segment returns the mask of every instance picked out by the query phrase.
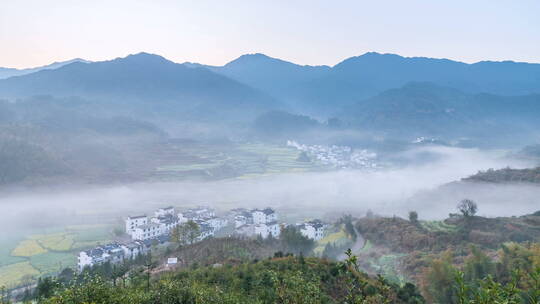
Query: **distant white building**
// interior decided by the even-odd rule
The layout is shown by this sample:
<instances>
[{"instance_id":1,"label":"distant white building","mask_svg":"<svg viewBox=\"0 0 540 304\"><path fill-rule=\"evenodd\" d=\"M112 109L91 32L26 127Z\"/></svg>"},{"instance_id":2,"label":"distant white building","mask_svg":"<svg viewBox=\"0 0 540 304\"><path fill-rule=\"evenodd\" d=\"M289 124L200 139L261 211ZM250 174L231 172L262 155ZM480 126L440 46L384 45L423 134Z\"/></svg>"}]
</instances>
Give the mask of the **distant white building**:
<instances>
[{"instance_id":1,"label":"distant white building","mask_svg":"<svg viewBox=\"0 0 540 304\"><path fill-rule=\"evenodd\" d=\"M234 223L235 229L245 225L249 223L248 218L246 216L240 215L238 215L234 217Z\"/></svg>"},{"instance_id":2,"label":"distant white building","mask_svg":"<svg viewBox=\"0 0 540 304\"><path fill-rule=\"evenodd\" d=\"M187 218L191 220L196 220L214 217L215 216L215 212L212 208L204 206L198 206L200 207L190 209L185 212L184 215Z\"/></svg>"},{"instance_id":3,"label":"distant white building","mask_svg":"<svg viewBox=\"0 0 540 304\"><path fill-rule=\"evenodd\" d=\"M267 225L265 224L255 224L253 225L254 229L254 234L257 236L261 236L263 239L268 237L269 233L269 230Z\"/></svg>"},{"instance_id":4,"label":"distant white building","mask_svg":"<svg viewBox=\"0 0 540 304\"><path fill-rule=\"evenodd\" d=\"M250 237L254 236L255 234L255 232L254 225L248 224L250 225L244 225L237 227L236 226L235 232L236 234L245 236Z\"/></svg>"},{"instance_id":5,"label":"distant white building","mask_svg":"<svg viewBox=\"0 0 540 304\"><path fill-rule=\"evenodd\" d=\"M166 213L166 214L155 217L151 219L151 222L160 225L161 233L162 234L168 233L176 227L179 223L178 217L174 214Z\"/></svg>"},{"instance_id":6,"label":"distant white building","mask_svg":"<svg viewBox=\"0 0 540 304\"><path fill-rule=\"evenodd\" d=\"M148 251L144 243L137 241L136 241L121 245L121 246L124 252L124 258L127 259L134 259L141 254L145 254Z\"/></svg>"},{"instance_id":7,"label":"distant white building","mask_svg":"<svg viewBox=\"0 0 540 304\"><path fill-rule=\"evenodd\" d=\"M265 224L276 221L278 220L277 213L271 208L266 208L261 210L259 209L255 209L251 211L252 215L254 225L255 224Z\"/></svg>"},{"instance_id":8,"label":"distant white building","mask_svg":"<svg viewBox=\"0 0 540 304\"><path fill-rule=\"evenodd\" d=\"M89 250L79 252L77 267L80 273L84 268L102 264L108 262L113 264L117 264L127 260L136 258L138 255L146 253L148 251L148 247L143 242L133 242L126 244L113 243L97 247Z\"/></svg>"},{"instance_id":9,"label":"distant white building","mask_svg":"<svg viewBox=\"0 0 540 304\"><path fill-rule=\"evenodd\" d=\"M162 225L155 223L149 223L135 228L132 234L132 239L137 240L146 240L150 239L155 238L163 234L164 234L164 232L162 228Z\"/></svg>"},{"instance_id":10,"label":"distant white building","mask_svg":"<svg viewBox=\"0 0 540 304\"><path fill-rule=\"evenodd\" d=\"M214 236L215 231L214 228L207 224L203 223L199 224L199 232L200 232L199 236L197 240L200 241L201 241L209 237Z\"/></svg>"},{"instance_id":11,"label":"distant white building","mask_svg":"<svg viewBox=\"0 0 540 304\"><path fill-rule=\"evenodd\" d=\"M188 218L184 216L184 214L179 212L177 215L178 220L179 224L184 223L188 221Z\"/></svg>"},{"instance_id":12,"label":"distant white building","mask_svg":"<svg viewBox=\"0 0 540 304\"><path fill-rule=\"evenodd\" d=\"M234 217L235 229L235 233L239 235L243 235L251 237L254 236L261 236L262 238L266 238L270 236L277 238L281 232L281 228L277 221L278 217L277 213L271 208L267 208L263 209L254 209L248 212L246 209L233 209L231 212Z\"/></svg>"},{"instance_id":13,"label":"distant white building","mask_svg":"<svg viewBox=\"0 0 540 304\"><path fill-rule=\"evenodd\" d=\"M270 235L272 235L272 237L277 238L280 236L281 230L281 226L276 222L278 221L274 221L267 224L268 230Z\"/></svg>"},{"instance_id":14,"label":"distant white building","mask_svg":"<svg viewBox=\"0 0 540 304\"><path fill-rule=\"evenodd\" d=\"M214 229L214 231L220 230L221 229L225 227L228 223L229 222L225 219L214 216L205 220L204 222Z\"/></svg>"},{"instance_id":15,"label":"distant white building","mask_svg":"<svg viewBox=\"0 0 540 304\"><path fill-rule=\"evenodd\" d=\"M300 230L301 234L308 238L315 240L319 240L323 238L324 236L325 224L323 223L319 220L312 220L314 221L310 221L300 224L297 225Z\"/></svg>"},{"instance_id":16,"label":"distant white building","mask_svg":"<svg viewBox=\"0 0 540 304\"><path fill-rule=\"evenodd\" d=\"M137 216L128 216L125 221L125 230L127 234L132 235L136 227L148 224L148 219L146 215L141 215Z\"/></svg>"},{"instance_id":17,"label":"distant white building","mask_svg":"<svg viewBox=\"0 0 540 304\"><path fill-rule=\"evenodd\" d=\"M281 232L281 228L279 224L276 222L270 222L272 223L264 224L254 224L253 227L253 234L257 236L261 236L264 240L270 236L277 238L279 237Z\"/></svg>"},{"instance_id":18,"label":"distant white building","mask_svg":"<svg viewBox=\"0 0 540 304\"><path fill-rule=\"evenodd\" d=\"M154 216L157 217L163 217L169 215L175 216L175 212L174 207L170 206L169 207L161 208L157 209L154 213Z\"/></svg>"}]
</instances>

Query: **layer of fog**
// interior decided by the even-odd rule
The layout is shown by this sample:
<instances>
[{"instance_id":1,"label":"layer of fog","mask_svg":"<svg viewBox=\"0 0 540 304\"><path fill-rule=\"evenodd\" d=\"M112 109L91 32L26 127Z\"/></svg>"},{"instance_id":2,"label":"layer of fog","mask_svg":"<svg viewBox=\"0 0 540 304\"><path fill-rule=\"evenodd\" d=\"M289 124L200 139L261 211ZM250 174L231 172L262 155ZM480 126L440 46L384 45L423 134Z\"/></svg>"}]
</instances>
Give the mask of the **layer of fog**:
<instances>
[{"instance_id":1,"label":"layer of fog","mask_svg":"<svg viewBox=\"0 0 540 304\"><path fill-rule=\"evenodd\" d=\"M409 160L410 164L398 168L370 171L356 171L352 170L306 173L278 174L242 179L233 179L205 182L138 183L134 184L70 188L26 189L22 191L0 193L0 208L3 218L1 226L8 231L24 228L35 229L56 225L118 220L123 216L141 213L149 213L158 206L171 205L182 208L204 204L213 206L222 211L237 207L254 207L271 206L278 209L285 220L316 217L331 218L348 212L361 217L368 209L378 214L405 216L409 210L417 210L423 219L445 218L450 212L455 212L455 206L459 200L466 197L475 199L480 207L480 214L495 216L521 215L540 209L535 197L540 197L540 187L519 185L497 186L479 185L464 187L443 187L444 192L434 190L440 186L489 168L499 168L510 166L514 168L527 167L531 164L502 157L500 152L438 147L413 149L398 156L402 159Z\"/></svg>"}]
</instances>

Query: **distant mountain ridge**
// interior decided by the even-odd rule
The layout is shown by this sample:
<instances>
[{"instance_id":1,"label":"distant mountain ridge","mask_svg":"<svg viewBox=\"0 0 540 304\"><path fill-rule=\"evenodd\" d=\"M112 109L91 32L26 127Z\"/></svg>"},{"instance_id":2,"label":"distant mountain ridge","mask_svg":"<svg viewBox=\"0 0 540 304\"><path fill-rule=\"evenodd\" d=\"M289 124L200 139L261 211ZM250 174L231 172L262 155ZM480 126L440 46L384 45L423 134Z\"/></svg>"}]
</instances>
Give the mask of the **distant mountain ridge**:
<instances>
[{"instance_id":1,"label":"distant mountain ridge","mask_svg":"<svg viewBox=\"0 0 540 304\"><path fill-rule=\"evenodd\" d=\"M540 126L540 122L537 118L540 111L540 94L535 94L520 96L501 96L483 93L479 94L465 93L459 90L430 83L408 83L400 88L387 90L375 96L360 101L346 108L337 116L349 126L357 129L401 136L448 136L452 137L471 136L490 138L491 140L523 137L529 136Z\"/></svg>"},{"instance_id":2,"label":"distant mountain ridge","mask_svg":"<svg viewBox=\"0 0 540 304\"><path fill-rule=\"evenodd\" d=\"M287 111L292 115L308 115L322 121L335 116L345 123L341 126L401 136L485 136L500 132L509 136L516 132L522 136L540 126L536 121L540 110L540 64L486 61L470 64L450 60L372 53L349 58L334 66L303 66L257 53L244 55L222 66L210 66L197 63L178 64L157 55L141 53L108 61L88 63L75 62L53 70L43 70L31 74L0 80L0 98L14 99L37 95L50 95L60 97L79 96L88 100L98 100L108 107L128 111L119 114L129 116L134 113L144 119L153 115L159 118L163 115L178 120L197 120L212 123L226 118L230 121L252 122L265 113L278 110Z\"/></svg>"},{"instance_id":3,"label":"distant mountain ridge","mask_svg":"<svg viewBox=\"0 0 540 304\"><path fill-rule=\"evenodd\" d=\"M75 58L75 59L59 62L55 62L51 64L43 66L32 68L19 69L13 68L8 68L0 67L0 79L3 79L15 76L20 76L37 72L42 70L49 69L56 69L61 67L72 63L77 62L89 63L90 61L85 60L80 58Z\"/></svg>"},{"instance_id":4,"label":"distant mountain ridge","mask_svg":"<svg viewBox=\"0 0 540 304\"><path fill-rule=\"evenodd\" d=\"M370 52L359 56L348 58L334 66L304 66L274 58L261 54L249 54L241 56L223 66L207 66L199 64L186 63L190 66L206 67L211 70L265 91L288 104L296 110L306 110L315 115L330 116L335 109L378 94L386 90L401 87L410 82L431 82L438 85L455 88L467 93L488 93L500 95L522 95L540 93L540 64L505 61L500 62L486 61L470 64L451 60L420 57L403 57L398 55Z\"/></svg>"},{"instance_id":5,"label":"distant mountain ridge","mask_svg":"<svg viewBox=\"0 0 540 304\"><path fill-rule=\"evenodd\" d=\"M258 113L274 106L277 102L263 92L204 68L190 68L170 61L160 56L146 53L141 53L108 61L88 63L75 62L54 70L43 70L32 74L0 80L0 98L18 98L39 95L49 95L61 97L79 96L109 103L113 106L140 108L141 102L144 106L142 112L149 110L165 113L197 113L203 115L214 112L219 116L225 112L234 113L237 107L242 107L245 113L238 113L237 117L250 112Z\"/></svg>"}]
</instances>

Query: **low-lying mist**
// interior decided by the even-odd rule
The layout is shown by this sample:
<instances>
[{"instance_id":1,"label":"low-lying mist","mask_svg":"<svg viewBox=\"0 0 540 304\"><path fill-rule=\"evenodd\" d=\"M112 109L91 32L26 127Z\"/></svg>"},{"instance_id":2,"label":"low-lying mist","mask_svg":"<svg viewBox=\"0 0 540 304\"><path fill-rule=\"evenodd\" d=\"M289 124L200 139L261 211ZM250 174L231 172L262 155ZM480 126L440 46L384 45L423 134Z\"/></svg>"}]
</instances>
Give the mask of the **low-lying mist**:
<instances>
[{"instance_id":1,"label":"low-lying mist","mask_svg":"<svg viewBox=\"0 0 540 304\"><path fill-rule=\"evenodd\" d=\"M291 220L313 217L331 219L345 213L361 216L371 209L375 214L406 216L408 211L416 210L422 219L440 219L455 211L455 207L459 200L467 197L477 201L480 215L497 216L521 215L540 209L536 198L540 197L540 187L525 185L456 184L439 187L488 168L500 168L508 166L516 168L532 166L526 162L505 158L500 151L487 151L442 147L422 147L402 153L398 157L408 161L404 166L368 171L349 170L303 173L286 173L246 178L241 178L207 182L184 182L139 183L105 186L57 186L53 188L29 188L5 191L0 199L0 210L3 216L0 226L7 230L27 229L38 229L76 223L94 223L144 212L148 213L158 206L172 205L180 208L206 204L222 211L237 207L252 207L271 206L278 209L283 220Z\"/></svg>"}]
</instances>

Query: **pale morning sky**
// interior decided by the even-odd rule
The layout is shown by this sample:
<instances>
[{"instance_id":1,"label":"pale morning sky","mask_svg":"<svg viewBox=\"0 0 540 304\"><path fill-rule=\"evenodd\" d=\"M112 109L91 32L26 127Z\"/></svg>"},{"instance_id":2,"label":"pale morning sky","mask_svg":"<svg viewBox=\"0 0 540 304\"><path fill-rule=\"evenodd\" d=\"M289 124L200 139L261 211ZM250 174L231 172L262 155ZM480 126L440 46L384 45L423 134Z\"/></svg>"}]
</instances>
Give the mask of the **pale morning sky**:
<instances>
[{"instance_id":1,"label":"pale morning sky","mask_svg":"<svg viewBox=\"0 0 540 304\"><path fill-rule=\"evenodd\" d=\"M243 54L258 52L302 64L335 64L348 57L372 51L412 56L442 57L468 62L484 60L506 60L540 62L540 0L534 0L398 0L394 1L376 0L368 1L276 0L270 1L246 0L194 1L152 0L0 0L0 66L17 68L37 66L78 57L90 60L105 60L143 51L157 53L177 62L187 61L221 65Z\"/></svg>"}]
</instances>

